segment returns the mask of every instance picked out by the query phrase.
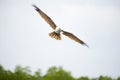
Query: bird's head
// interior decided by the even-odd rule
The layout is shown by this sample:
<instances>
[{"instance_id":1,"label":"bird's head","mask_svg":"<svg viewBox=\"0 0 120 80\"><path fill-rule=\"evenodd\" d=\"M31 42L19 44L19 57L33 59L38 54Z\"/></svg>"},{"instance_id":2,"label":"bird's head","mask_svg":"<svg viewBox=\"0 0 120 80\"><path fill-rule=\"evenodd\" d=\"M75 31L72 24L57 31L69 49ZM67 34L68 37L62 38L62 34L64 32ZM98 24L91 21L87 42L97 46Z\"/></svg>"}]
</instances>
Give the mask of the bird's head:
<instances>
[{"instance_id":1,"label":"bird's head","mask_svg":"<svg viewBox=\"0 0 120 80\"><path fill-rule=\"evenodd\" d=\"M58 34L60 34L62 30L62 29L58 27L58 28L55 29L55 32Z\"/></svg>"}]
</instances>

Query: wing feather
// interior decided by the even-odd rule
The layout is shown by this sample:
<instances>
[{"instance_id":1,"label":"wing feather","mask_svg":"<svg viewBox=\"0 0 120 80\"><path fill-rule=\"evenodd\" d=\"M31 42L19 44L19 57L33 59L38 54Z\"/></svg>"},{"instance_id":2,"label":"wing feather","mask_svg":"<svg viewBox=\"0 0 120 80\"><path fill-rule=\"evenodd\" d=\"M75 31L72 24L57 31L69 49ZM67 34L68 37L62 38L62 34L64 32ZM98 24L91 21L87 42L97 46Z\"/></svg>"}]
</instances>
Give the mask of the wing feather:
<instances>
[{"instance_id":1,"label":"wing feather","mask_svg":"<svg viewBox=\"0 0 120 80\"><path fill-rule=\"evenodd\" d=\"M62 31L63 33L62 34L64 35L77 42L88 47L88 45L84 42L71 33L66 31Z\"/></svg>"},{"instance_id":2,"label":"wing feather","mask_svg":"<svg viewBox=\"0 0 120 80\"><path fill-rule=\"evenodd\" d=\"M35 9L46 22L54 29L57 27L56 25L50 17L48 16L41 10L35 5L33 3L33 6Z\"/></svg>"}]
</instances>

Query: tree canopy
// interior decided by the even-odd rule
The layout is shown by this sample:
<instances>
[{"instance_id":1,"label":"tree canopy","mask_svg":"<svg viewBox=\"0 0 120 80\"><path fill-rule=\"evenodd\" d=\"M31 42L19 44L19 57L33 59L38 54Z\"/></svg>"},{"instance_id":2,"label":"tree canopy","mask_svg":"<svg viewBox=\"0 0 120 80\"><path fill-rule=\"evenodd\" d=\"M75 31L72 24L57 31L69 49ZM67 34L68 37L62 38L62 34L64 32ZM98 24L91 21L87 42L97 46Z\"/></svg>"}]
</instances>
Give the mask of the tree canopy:
<instances>
[{"instance_id":1,"label":"tree canopy","mask_svg":"<svg viewBox=\"0 0 120 80\"><path fill-rule=\"evenodd\" d=\"M41 71L39 68L38 70L33 73L35 74L31 74L31 72L30 67L26 66L28 67L21 67L20 65L16 66L16 67L13 72L9 70L5 70L1 64L0 66L0 80L113 80L111 77L107 76L102 76L102 75L97 78L91 78L91 79L86 76L84 76L77 78L73 77L70 72L65 70L61 67L56 67L54 66L49 68L47 72L45 73L47 74L42 75ZM116 78L118 79L114 79L116 80L120 80L120 77Z\"/></svg>"}]
</instances>

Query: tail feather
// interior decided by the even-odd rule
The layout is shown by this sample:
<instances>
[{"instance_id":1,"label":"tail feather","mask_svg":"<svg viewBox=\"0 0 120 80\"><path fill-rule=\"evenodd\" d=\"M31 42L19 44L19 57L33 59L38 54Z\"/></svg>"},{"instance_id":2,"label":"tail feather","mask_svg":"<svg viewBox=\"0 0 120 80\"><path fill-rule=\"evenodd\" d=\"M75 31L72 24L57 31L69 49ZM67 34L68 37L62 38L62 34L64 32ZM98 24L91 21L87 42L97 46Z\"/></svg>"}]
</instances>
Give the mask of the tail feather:
<instances>
[{"instance_id":1,"label":"tail feather","mask_svg":"<svg viewBox=\"0 0 120 80\"><path fill-rule=\"evenodd\" d=\"M61 35L54 32L50 32L52 33L49 33L49 35L51 38L55 38L57 40L61 40Z\"/></svg>"}]
</instances>

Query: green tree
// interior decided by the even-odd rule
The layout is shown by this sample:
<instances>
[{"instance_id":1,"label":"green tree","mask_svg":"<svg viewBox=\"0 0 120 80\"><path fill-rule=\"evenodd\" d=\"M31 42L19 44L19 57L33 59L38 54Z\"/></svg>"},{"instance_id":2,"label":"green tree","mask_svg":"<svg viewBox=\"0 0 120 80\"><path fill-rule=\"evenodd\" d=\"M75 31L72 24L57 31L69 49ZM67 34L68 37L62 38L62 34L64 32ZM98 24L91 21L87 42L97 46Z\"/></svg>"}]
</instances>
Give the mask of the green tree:
<instances>
[{"instance_id":1,"label":"green tree","mask_svg":"<svg viewBox=\"0 0 120 80\"><path fill-rule=\"evenodd\" d=\"M110 77L106 76L101 76L97 79L100 80L112 80Z\"/></svg>"},{"instance_id":2,"label":"green tree","mask_svg":"<svg viewBox=\"0 0 120 80\"><path fill-rule=\"evenodd\" d=\"M76 80L89 80L89 78L87 77L81 77Z\"/></svg>"},{"instance_id":3,"label":"green tree","mask_svg":"<svg viewBox=\"0 0 120 80\"><path fill-rule=\"evenodd\" d=\"M56 75L57 79L62 80L74 80L74 79L71 75L71 73L64 70L63 69L62 67L59 67L57 72Z\"/></svg>"},{"instance_id":4,"label":"green tree","mask_svg":"<svg viewBox=\"0 0 120 80\"><path fill-rule=\"evenodd\" d=\"M44 76L42 76L41 71L39 68L36 72L35 70L35 72L32 76L31 73L31 71L29 67L22 67L18 65L19 66L16 66L15 70L13 71L15 72L13 72L9 70L5 70L2 66L1 64L0 66L0 80L120 80L120 77L119 77L115 79L110 78L112 77L104 76L100 76L97 78L93 78L89 79L87 76L79 77L81 78L76 78L72 77L71 73L65 70L61 67L54 67L54 66L49 68L47 72Z\"/></svg>"},{"instance_id":5,"label":"green tree","mask_svg":"<svg viewBox=\"0 0 120 80\"><path fill-rule=\"evenodd\" d=\"M118 77L117 80L120 80L120 77Z\"/></svg>"},{"instance_id":6,"label":"green tree","mask_svg":"<svg viewBox=\"0 0 120 80\"><path fill-rule=\"evenodd\" d=\"M30 72L31 72L29 67L22 68L22 67L18 65L17 67L16 65L15 72L15 76L17 80L27 80L31 77Z\"/></svg>"},{"instance_id":7,"label":"green tree","mask_svg":"<svg viewBox=\"0 0 120 80\"><path fill-rule=\"evenodd\" d=\"M34 74L34 76L36 79L37 80L42 80L42 76L41 71L39 68Z\"/></svg>"},{"instance_id":8,"label":"green tree","mask_svg":"<svg viewBox=\"0 0 120 80\"><path fill-rule=\"evenodd\" d=\"M5 71L2 65L0 65L0 80L4 79L6 71L5 73Z\"/></svg>"},{"instance_id":9,"label":"green tree","mask_svg":"<svg viewBox=\"0 0 120 80\"><path fill-rule=\"evenodd\" d=\"M64 70L63 69L62 67L56 68L57 67L53 67L49 68L46 74L43 78L45 79L43 80L73 80L75 79L71 76L70 72L68 72Z\"/></svg>"},{"instance_id":10,"label":"green tree","mask_svg":"<svg viewBox=\"0 0 120 80\"><path fill-rule=\"evenodd\" d=\"M14 80L14 73L9 70L5 70L0 64L0 80Z\"/></svg>"}]
</instances>

